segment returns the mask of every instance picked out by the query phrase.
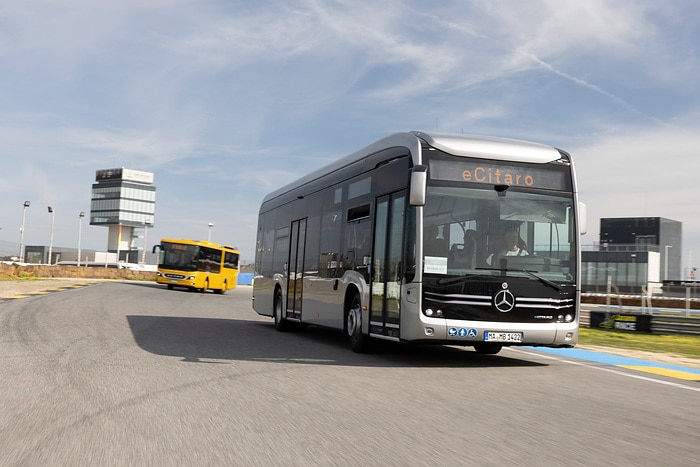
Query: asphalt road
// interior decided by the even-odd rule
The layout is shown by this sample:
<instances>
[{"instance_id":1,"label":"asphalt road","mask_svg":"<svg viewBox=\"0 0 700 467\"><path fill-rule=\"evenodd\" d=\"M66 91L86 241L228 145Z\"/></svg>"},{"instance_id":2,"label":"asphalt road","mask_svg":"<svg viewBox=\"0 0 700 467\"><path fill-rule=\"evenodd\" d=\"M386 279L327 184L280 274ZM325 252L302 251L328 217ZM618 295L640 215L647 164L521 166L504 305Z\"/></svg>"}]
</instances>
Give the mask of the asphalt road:
<instances>
[{"instance_id":1,"label":"asphalt road","mask_svg":"<svg viewBox=\"0 0 700 467\"><path fill-rule=\"evenodd\" d=\"M310 328L303 332L277 333L270 319L259 317L251 310L251 287L241 287L222 296L173 290L150 283L106 283L0 303L0 465L505 465L696 465L700 455L700 391L698 383L558 357L528 349L505 349L496 356L480 356L469 349L386 345L371 355L354 354L336 332Z\"/></svg>"}]
</instances>

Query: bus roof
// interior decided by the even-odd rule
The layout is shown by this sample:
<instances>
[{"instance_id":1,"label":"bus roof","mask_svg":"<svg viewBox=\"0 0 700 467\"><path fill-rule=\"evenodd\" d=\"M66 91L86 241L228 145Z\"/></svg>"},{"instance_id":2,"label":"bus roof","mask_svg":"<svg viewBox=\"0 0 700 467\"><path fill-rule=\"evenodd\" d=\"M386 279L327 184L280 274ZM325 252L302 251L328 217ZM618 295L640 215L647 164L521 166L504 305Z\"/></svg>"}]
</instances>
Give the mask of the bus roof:
<instances>
[{"instance_id":1,"label":"bus roof","mask_svg":"<svg viewBox=\"0 0 700 467\"><path fill-rule=\"evenodd\" d=\"M229 250L238 253L238 251L236 247L222 245L204 240L180 239L166 238L162 238L160 243L166 242L171 243L193 245L200 246L204 246L218 249Z\"/></svg>"},{"instance_id":2,"label":"bus roof","mask_svg":"<svg viewBox=\"0 0 700 467\"><path fill-rule=\"evenodd\" d=\"M360 169L360 163L366 162L373 155L387 149L396 148L406 148L411 157L413 165L422 164L422 146L426 145L454 155L460 156L520 162L545 163L560 159L562 155L559 150L542 144L511 139L473 135L418 131L411 131L391 134L298 179L268 194L263 200L263 204L284 194L308 184L324 176L341 170L354 164L358 164L358 173L371 169L363 164ZM373 163L385 162L377 160Z\"/></svg>"},{"instance_id":3,"label":"bus roof","mask_svg":"<svg viewBox=\"0 0 700 467\"><path fill-rule=\"evenodd\" d=\"M562 157L560 151L552 147L537 143L512 139L474 135L413 131L412 134L423 140L430 146L448 153L455 155L489 159L496 159L517 162L544 163L555 161Z\"/></svg>"}]
</instances>

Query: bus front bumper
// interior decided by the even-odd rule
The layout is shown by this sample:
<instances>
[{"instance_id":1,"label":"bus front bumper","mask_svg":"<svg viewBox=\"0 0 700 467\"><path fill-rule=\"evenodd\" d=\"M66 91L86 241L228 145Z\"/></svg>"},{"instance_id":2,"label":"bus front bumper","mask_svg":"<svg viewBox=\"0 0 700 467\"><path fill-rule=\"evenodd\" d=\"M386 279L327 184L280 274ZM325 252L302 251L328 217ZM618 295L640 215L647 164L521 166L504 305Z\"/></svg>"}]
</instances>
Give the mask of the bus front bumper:
<instances>
[{"instance_id":1,"label":"bus front bumper","mask_svg":"<svg viewBox=\"0 0 700 467\"><path fill-rule=\"evenodd\" d=\"M171 277L158 273L156 277L156 281L158 284L162 284L181 287L196 288L195 280L193 276Z\"/></svg>"},{"instance_id":2,"label":"bus front bumper","mask_svg":"<svg viewBox=\"0 0 700 467\"><path fill-rule=\"evenodd\" d=\"M443 343L449 345L457 345L468 346L480 343L491 343L504 345L524 345L562 347L573 347L578 341L578 323L520 323L450 320L422 317L419 323L412 327L401 326L401 340Z\"/></svg>"}]
</instances>

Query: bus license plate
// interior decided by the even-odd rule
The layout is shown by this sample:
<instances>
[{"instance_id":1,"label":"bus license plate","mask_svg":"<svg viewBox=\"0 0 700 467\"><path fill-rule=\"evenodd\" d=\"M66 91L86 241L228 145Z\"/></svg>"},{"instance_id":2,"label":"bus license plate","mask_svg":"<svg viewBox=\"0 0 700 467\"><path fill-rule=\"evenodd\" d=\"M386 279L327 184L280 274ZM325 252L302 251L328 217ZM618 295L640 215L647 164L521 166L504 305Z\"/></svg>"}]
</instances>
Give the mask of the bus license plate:
<instances>
[{"instance_id":1,"label":"bus license plate","mask_svg":"<svg viewBox=\"0 0 700 467\"><path fill-rule=\"evenodd\" d=\"M522 342L522 332L494 332L486 331L484 334L484 340L492 342Z\"/></svg>"}]
</instances>

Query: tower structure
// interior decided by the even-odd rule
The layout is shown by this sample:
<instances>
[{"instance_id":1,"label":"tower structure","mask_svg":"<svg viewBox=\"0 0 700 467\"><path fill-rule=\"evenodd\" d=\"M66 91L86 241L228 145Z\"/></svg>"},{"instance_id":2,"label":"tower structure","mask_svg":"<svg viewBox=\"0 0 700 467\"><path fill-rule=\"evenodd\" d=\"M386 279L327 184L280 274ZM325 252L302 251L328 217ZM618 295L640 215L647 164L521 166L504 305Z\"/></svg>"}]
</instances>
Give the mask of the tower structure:
<instances>
[{"instance_id":1,"label":"tower structure","mask_svg":"<svg viewBox=\"0 0 700 467\"><path fill-rule=\"evenodd\" d=\"M96 170L96 183L92 185L90 225L109 227L108 240L108 251L117 253L118 260L124 260L130 257L137 261L138 253L134 243L136 229L152 228L154 224L156 188L153 184L154 180L154 173L124 168Z\"/></svg>"}]
</instances>

